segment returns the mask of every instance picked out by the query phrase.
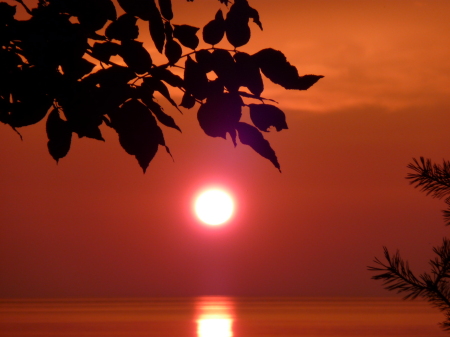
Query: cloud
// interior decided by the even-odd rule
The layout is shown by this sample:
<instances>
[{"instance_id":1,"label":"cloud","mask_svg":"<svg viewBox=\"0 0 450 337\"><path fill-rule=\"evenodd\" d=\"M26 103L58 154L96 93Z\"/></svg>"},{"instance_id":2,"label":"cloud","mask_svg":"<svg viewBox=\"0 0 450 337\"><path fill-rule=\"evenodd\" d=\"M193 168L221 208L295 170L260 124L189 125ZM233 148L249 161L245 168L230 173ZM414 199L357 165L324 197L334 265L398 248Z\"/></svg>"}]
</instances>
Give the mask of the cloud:
<instances>
[{"instance_id":1,"label":"cloud","mask_svg":"<svg viewBox=\"0 0 450 337\"><path fill-rule=\"evenodd\" d=\"M424 106L446 100L450 92L450 47L446 33L450 30L450 22L440 13L450 6L446 3L438 2L430 4L418 2L419 6L412 2L390 2L374 8L370 2L362 2L367 5L349 3L333 16L329 11L319 12L320 3L299 13L294 10L284 12L283 19L289 27L297 22L295 29L284 29L282 42L274 42L288 57L291 63L296 65L301 74L313 73L326 76L305 93L293 94L275 86L268 86L266 96L275 97L287 107L301 110L321 112L330 112L357 106L370 105L381 105L391 112L417 105ZM276 17L270 23L268 30L280 27L280 17ZM275 32L265 43L270 44L279 32Z\"/></svg>"}]
</instances>

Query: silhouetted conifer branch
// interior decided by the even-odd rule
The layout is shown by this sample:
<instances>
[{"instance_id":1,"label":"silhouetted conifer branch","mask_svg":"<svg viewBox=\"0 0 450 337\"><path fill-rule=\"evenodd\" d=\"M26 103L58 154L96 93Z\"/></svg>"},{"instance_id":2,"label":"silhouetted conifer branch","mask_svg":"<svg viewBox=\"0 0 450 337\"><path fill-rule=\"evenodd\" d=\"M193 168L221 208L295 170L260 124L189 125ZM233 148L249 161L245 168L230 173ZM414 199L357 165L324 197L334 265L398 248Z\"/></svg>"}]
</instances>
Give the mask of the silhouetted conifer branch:
<instances>
[{"instance_id":1,"label":"silhouetted conifer branch","mask_svg":"<svg viewBox=\"0 0 450 337\"><path fill-rule=\"evenodd\" d=\"M375 280L382 280L386 289L392 291L396 290L399 293L407 292L404 299L412 298L413 299L421 295L426 289L426 284L415 277L415 276L410 269L408 262L402 259L398 251L393 255L391 256L387 248L388 247L383 247L386 263L375 257L374 262L380 267L368 267L368 270L382 273L371 277Z\"/></svg>"},{"instance_id":2,"label":"silhouetted conifer branch","mask_svg":"<svg viewBox=\"0 0 450 337\"><path fill-rule=\"evenodd\" d=\"M432 163L430 159L425 159L420 156L420 163L417 159L413 159L414 163L410 163L407 167L416 172L414 173L409 173L406 178L410 180L410 184L415 185L416 188L419 188L428 195L431 195L432 197L441 199L443 197L450 194L450 161L443 161L442 165Z\"/></svg>"},{"instance_id":3,"label":"silhouetted conifer branch","mask_svg":"<svg viewBox=\"0 0 450 337\"><path fill-rule=\"evenodd\" d=\"M450 207L449 200L446 200L446 202L448 205L448 206L447 210L443 210L442 212L444 217L445 225L448 226L450 225Z\"/></svg>"},{"instance_id":4,"label":"silhouetted conifer branch","mask_svg":"<svg viewBox=\"0 0 450 337\"><path fill-rule=\"evenodd\" d=\"M375 258L374 261L378 266L369 266L367 270L380 273L371 277L373 280L382 280L385 289L399 293L406 293L403 299L414 299L420 296L428 301L435 307L444 312L446 316L446 320L440 324L441 328L450 332L450 287L449 283L450 273L450 240L444 238L442 246L433 248L434 253L437 255L434 259L430 260L431 272L422 274L417 278L409 267L408 262L402 259L398 251L394 255L390 255L387 248L383 246L386 262L382 262L379 258Z\"/></svg>"},{"instance_id":5,"label":"silhouetted conifer branch","mask_svg":"<svg viewBox=\"0 0 450 337\"><path fill-rule=\"evenodd\" d=\"M441 199L445 197L445 201L448 206L447 210L443 210L444 219L446 225L450 225L450 162L444 160L442 165L436 164L429 159L425 159L421 156L419 161L414 158L414 162L406 166L416 172L412 173L409 173L406 178L410 180L410 184L415 185L414 187L419 188L428 195L430 195L434 198Z\"/></svg>"}]
</instances>

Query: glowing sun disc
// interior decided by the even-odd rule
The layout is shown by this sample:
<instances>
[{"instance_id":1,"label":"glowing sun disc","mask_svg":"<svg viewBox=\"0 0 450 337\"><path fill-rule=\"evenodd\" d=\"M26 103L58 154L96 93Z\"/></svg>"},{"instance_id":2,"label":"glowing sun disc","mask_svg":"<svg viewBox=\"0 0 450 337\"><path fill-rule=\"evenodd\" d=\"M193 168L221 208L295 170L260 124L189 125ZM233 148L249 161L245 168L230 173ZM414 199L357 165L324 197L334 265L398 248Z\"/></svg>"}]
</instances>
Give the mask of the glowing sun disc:
<instances>
[{"instance_id":1,"label":"glowing sun disc","mask_svg":"<svg viewBox=\"0 0 450 337\"><path fill-rule=\"evenodd\" d=\"M198 218L203 222L209 225L215 226L220 225L224 223L231 218L234 210L234 204L233 200L229 194L222 190L218 189L211 189L201 193L197 198L195 202L195 212Z\"/></svg>"}]
</instances>

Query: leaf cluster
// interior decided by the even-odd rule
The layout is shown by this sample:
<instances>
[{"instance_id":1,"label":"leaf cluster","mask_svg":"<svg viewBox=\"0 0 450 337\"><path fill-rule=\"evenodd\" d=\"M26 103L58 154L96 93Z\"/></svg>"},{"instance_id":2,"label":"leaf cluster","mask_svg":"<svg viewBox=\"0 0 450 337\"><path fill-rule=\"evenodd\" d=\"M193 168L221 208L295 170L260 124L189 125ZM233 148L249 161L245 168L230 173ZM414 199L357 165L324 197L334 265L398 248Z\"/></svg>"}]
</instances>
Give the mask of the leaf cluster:
<instances>
[{"instance_id":1,"label":"leaf cluster","mask_svg":"<svg viewBox=\"0 0 450 337\"><path fill-rule=\"evenodd\" d=\"M160 146L167 148L161 126L181 131L172 116L166 112L156 98L155 93L165 98L176 109L198 107L197 118L202 129L208 136L225 138L228 134L236 146L238 139L272 162L275 167L280 168L275 152L262 135L272 127L279 131L287 128L285 113L261 96L264 90L263 76L286 89L307 90L323 76L311 75L300 76L295 66L290 64L282 52L268 48L251 55L236 49L247 44L251 37L251 21L262 30L262 24L257 10L251 7L247 0L237 0L229 7L229 0L219 0L224 6L202 29L185 24L175 24L171 0L118 0L118 4L126 12L120 17L112 0L39 0L36 8L30 10L22 0L16 0L30 13L30 20L19 20L15 18L16 7L0 1L0 121L16 129L40 122L47 116L46 126L49 152L56 161L66 156L71 147L72 135L104 141L100 126L105 125L114 129L124 150L135 157L144 172ZM139 39L139 21L143 21L158 52L165 55L167 62L159 65L154 64L152 56ZM241 121L244 106L249 107L252 125ZM174 90L180 90L183 96L179 105L171 96ZM216 48L219 43L229 44L234 48ZM212 47L199 50L201 40ZM184 68L182 76L175 74L174 68Z\"/></svg>"}]
</instances>

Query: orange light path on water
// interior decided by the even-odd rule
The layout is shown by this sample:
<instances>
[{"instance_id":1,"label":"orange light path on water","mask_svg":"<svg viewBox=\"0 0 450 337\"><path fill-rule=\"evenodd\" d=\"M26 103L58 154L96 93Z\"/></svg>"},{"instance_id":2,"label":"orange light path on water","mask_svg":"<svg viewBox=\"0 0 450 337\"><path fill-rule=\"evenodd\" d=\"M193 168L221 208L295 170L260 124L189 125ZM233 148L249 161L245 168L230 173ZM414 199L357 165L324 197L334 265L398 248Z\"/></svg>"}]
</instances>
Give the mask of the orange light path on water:
<instances>
[{"instance_id":1,"label":"orange light path on water","mask_svg":"<svg viewBox=\"0 0 450 337\"><path fill-rule=\"evenodd\" d=\"M204 298L199 298L196 304L197 318L196 320L197 324L197 337L233 337L233 303L229 298L223 297L202 297Z\"/></svg>"}]
</instances>

